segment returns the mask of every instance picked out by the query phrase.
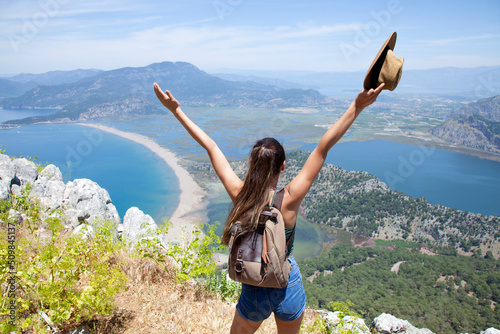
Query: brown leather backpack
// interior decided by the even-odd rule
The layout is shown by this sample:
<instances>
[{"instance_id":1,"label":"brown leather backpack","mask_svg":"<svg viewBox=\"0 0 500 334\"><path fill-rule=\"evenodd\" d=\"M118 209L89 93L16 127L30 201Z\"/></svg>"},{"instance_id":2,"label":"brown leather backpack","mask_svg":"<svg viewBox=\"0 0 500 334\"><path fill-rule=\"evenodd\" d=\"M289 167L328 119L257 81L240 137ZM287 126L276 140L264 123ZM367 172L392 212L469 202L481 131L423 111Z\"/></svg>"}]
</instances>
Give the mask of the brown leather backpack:
<instances>
[{"instance_id":1,"label":"brown leather backpack","mask_svg":"<svg viewBox=\"0 0 500 334\"><path fill-rule=\"evenodd\" d=\"M282 288L287 286L291 266L286 257L287 251L293 239L294 229L288 242L286 242L285 229L283 218L280 211L284 195L283 189L276 193L274 202L271 207L266 207L264 211L260 214L259 224L255 230L245 233L241 232L241 222L236 222L229 241L229 250L228 271L230 278L236 281L255 286L275 288Z\"/></svg>"}]
</instances>

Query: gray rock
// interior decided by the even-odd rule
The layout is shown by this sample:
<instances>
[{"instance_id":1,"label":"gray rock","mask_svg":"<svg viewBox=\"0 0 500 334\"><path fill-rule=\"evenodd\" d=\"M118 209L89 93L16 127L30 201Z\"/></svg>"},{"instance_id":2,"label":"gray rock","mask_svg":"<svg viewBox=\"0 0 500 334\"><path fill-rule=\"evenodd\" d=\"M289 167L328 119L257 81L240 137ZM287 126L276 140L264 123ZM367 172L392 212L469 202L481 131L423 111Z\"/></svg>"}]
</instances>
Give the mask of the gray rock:
<instances>
[{"instance_id":1,"label":"gray rock","mask_svg":"<svg viewBox=\"0 0 500 334\"><path fill-rule=\"evenodd\" d=\"M10 191L10 180L9 182L2 179L1 181L0 179L0 200L7 200L9 199Z\"/></svg>"},{"instance_id":2,"label":"gray rock","mask_svg":"<svg viewBox=\"0 0 500 334\"><path fill-rule=\"evenodd\" d=\"M0 154L0 179L6 182L10 185L11 181L14 179L15 175L15 169L14 165L9 156L8 156L4 154Z\"/></svg>"},{"instance_id":3,"label":"gray rock","mask_svg":"<svg viewBox=\"0 0 500 334\"><path fill-rule=\"evenodd\" d=\"M63 195L63 207L73 208L79 212L78 220L81 222L85 221L91 224L95 221L100 220L111 220L117 224L119 223L119 216L115 206L112 203L108 192L96 183L88 179L77 179L67 183Z\"/></svg>"},{"instance_id":4,"label":"gray rock","mask_svg":"<svg viewBox=\"0 0 500 334\"><path fill-rule=\"evenodd\" d=\"M11 187L11 194L18 196L21 194L21 188L20 186L16 184L12 184Z\"/></svg>"},{"instance_id":5,"label":"gray rock","mask_svg":"<svg viewBox=\"0 0 500 334\"><path fill-rule=\"evenodd\" d=\"M326 312L322 315L327 327L331 332L332 334L343 333L371 334L370 330L366 325L363 319L356 317L347 315L343 317L343 312L335 311L337 312Z\"/></svg>"},{"instance_id":6,"label":"gray rock","mask_svg":"<svg viewBox=\"0 0 500 334\"><path fill-rule=\"evenodd\" d=\"M52 180L42 181L38 184L39 180L37 180L32 190L32 195L39 193L38 189L41 189L38 196L42 204L52 209L56 209L61 208L61 204L63 203L63 197L66 186L62 181Z\"/></svg>"},{"instance_id":7,"label":"gray rock","mask_svg":"<svg viewBox=\"0 0 500 334\"><path fill-rule=\"evenodd\" d=\"M83 217L84 215L82 211L71 208L64 210L64 215L65 213L64 219L67 228L71 229L70 230L75 228L81 224L79 217Z\"/></svg>"},{"instance_id":8,"label":"gray rock","mask_svg":"<svg viewBox=\"0 0 500 334\"><path fill-rule=\"evenodd\" d=\"M92 226L88 224L80 224L73 230L72 234L76 235L80 235L82 239L87 239L92 238L96 235Z\"/></svg>"},{"instance_id":9,"label":"gray rock","mask_svg":"<svg viewBox=\"0 0 500 334\"><path fill-rule=\"evenodd\" d=\"M41 214L42 219L52 216L58 216L57 209L61 209L64 214L62 218L67 228L73 229L83 223L92 224L96 221L109 220L113 221L116 227L120 222L120 217L107 191L94 182L88 179L77 179L64 185L62 173L58 167L51 164L47 166L39 173L33 162L23 158L12 161L7 155L0 154L0 199L8 199L10 194L19 195L26 184L33 184L29 197L38 198L44 209Z\"/></svg>"},{"instance_id":10,"label":"gray rock","mask_svg":"<svg viewBox=\"0 0 500 334\"><path fill-rule=\"evenodd\" d=\"M487 329L486 330L481 332L481 334L500 334L500 330L496 329L492 327Z\"/></svg>"},{"instance_id":11,"label":"gray rock","mask_svg":"<svg viewBox=\"0 0 500 334\"><path fill-rule=\"evenodd\" d=\"M384 313L372 320L371 328L377 331L376 333L386 334L395 333L418 334L434 334L428 329L419 329L411 325L408 321L399 319L389 314Z\"/></svg>"},{"instance_id":12,"label":"gray rock","mask_svg":"<svg viewBox=\"0 0 500 334\"><path fill-rule=\"evenodd\" d=\"M43 177L49 180L54 181L63 181L63 176L59 168L53 164L49 164L40 172L39 177Z\"/></svg>"},{"instance_id":13,"label":"gray rock","mask_svg":"<svg viewBox=\"0 0 500 334\"><path fill-rule=\"evenodd\" d=\"M9 210L8 221L11 223L18 224L22 223L22 219L23 219L20 213L17 211L13 209L11 209Z\"/></svg>"},{"instance_id":14,"label":"gray rock","mask_svg":"<svg viewBox=\"0 0 500 334\"><path fill-rule=\"evenodd\" d=\"M127 211L124 217L123 222L123 233L122 235L125 240L134 244L142 239L147 238L156 237L156 232L157 226L153 219L150 215L144 214L141 210L136 207L130 207Z\"/></svg>"},{"instance_id":15,"label":"gray rock","mask_svg":"<svg viewBox=\"0 0 500 334\"><path fill-rule=\"evenodd\" d=\"M15 182L20 185L24 185L28 183L33 183L36 179L38 175L37 167L33 161L30 161L25 158L17 158L13 162L15 169Z\"/></svg>"},{"instance_id":16,"label":"gray rock","mask_svg":"<svg viewBox=\"0 0 500 334\"><path fill-rule=\"evenodd\" d=\"M65 188L65 184L63 182L62 174L59 169L59 168L54 165L48 165L40 172L30 192L30 197L34 198L34 197L38 198L43 206L48 209L42 213L42 219L44 219L51 215L55 209L64 209L62 206L63 200L63 196ZM73 227L77 225L76 223Z\"/></svg>"}]
</instances>

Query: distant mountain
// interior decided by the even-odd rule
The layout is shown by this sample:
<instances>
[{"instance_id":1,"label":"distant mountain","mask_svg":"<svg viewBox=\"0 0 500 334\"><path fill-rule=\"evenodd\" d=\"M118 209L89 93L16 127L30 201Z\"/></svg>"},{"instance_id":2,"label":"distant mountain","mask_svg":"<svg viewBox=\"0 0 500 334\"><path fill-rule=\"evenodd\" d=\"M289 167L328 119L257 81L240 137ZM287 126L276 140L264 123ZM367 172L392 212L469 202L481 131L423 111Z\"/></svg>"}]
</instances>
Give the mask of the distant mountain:
<instances>
[{"instance_id":1,"label":"distant mountain","mask_svg":"<svg viewBox=\"0 0 500 334\"><path fill-rule=\"evenodd\" d=\"M36 83L36 85L56 85L60 84L76 82L83 79L94 76L104 71L96 69L76 69L78 70L64 71L51 71L46 73L40 74L26 74L24 73L8 78L11 81L25 83Z\"/></svg>"},{"instance_id":2,"label":"distant mountain","mask_svg":"<svg viewBox=\"0 0 500 334\"><path fill-rule=\"evenodd\" d=\"M461 145L496 153L500 153L500 95L490 98L484 99L468 104L463 107L448 120L440 126L430 132L435 136L457 145Z\"/></svg>"},{"instance_id":3,"label":"distant mountain","mask_svg":"<svg viewBox=\"0 0 500 334\"><path fill-rule=\"evenodd\" d=\"M101 70L92 69L88 70L77 69L79 70L65 71L53 71L41 74L20 74L12 77L4 78L0 78L0 98L13 97L18 96L35 87L41 85L57 85L75 82L95 75L103 71Z\"/></svg>"},{"instance_id":4,"label":"distant mountain","mask_svg":"<svg viewBox=\"0 0 500 334\"><path fill-rule=\"evenodd\" d=\"M409 94L443 95L452 96L467 101L485 98L500 94L500 66L490 67L460 68L454 67L439 68L423 70L403 70L402 78L396 90L390 95ZM264 84L273 80L277 86L281 87L280 80L287 85L295 84L304 87L315 89L328 96L337 97L351 96L361 89L366 71L346 72L321 72L299 71L255 71L222 69L224 70L214 70L214 75L227 76L231 74L236 76L232 78L242 81L258 78L259 82Z\"/></svg>"},{"instance_id":5,"label":"distant mountain","mask_svg":"<svg viewBox=\"0 0 500 334\"><path fill-rule=\"evenodd\" d=\"M37 85L32 83L27 83L15 82L8 79L2 78L0 78L0 98L19 96L28 90Z\"/></svg>"},{"instance_id":6,"label":"distant mountain","mask_svg":"<svg viewBox=\"0 0 500 334\"><path fill-rule=\"evenodd\" d=\"M470 103L466 105L457 112L458 115L465 115L463 116L472 115L477 115L482 117L489 121L496 122L500 122L500 95L490 98L482 99L476 102Z\"/></svg>"},{"instance_id":7,"label":"distant mountain","mask_svg":"<svg viewBox=\"0 0 500 334\"><path fill-rule=\"evenodd\" d=\"M295 83L280 79L269 78L252 75L227 74L224 73L216 73L214 75L222 79L231 81L242 82L249 81L265 85L275 86L286 89L315 89L310 85Z\"/></svg>"},{"instance_id":8,"label":"distant mountain","mask_svg":"<svg viewBox=\"0 0 500 334\"><path fill-rule=\"evenodd\" d=\"M20 96L0 101L0 106L11 108L63 108L60 112L49 116L28 118L22 121L8 121L9 124L27 123L49 121L69 121L129 115L164 113L164 109L158 101L153 91L153 83L157 82L165 89L169 89L186 106L214 106L280 108L304 106L326 108L330 107L338 101L326 97L314 90L286 89L249 82L232 82L207 74L191 64L183 62L164 62L138 68L125 68L109 71L104 71L96 75L75 82L52 86L38 86Z\"/></svg>"}]
</instances>

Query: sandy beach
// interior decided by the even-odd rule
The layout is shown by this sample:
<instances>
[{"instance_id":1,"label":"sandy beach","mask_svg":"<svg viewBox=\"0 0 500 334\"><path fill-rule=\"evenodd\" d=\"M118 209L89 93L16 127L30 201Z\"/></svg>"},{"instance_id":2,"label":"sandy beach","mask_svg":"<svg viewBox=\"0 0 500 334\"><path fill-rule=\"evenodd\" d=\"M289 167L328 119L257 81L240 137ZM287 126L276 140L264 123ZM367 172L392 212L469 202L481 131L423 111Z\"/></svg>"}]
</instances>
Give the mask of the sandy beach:
<instances>
[{"instance_id":1,"label":"sandy beach","mask_svg":"<svg viewBox=\"0 0 500 334\"><path fill-rule=\"evenodd\" d=\"M203 200L206 198L206 194L187 171L179 163L179 158L172 152L167 149L162 147L152 139L146 136L135 133L121 131L114 128L98 124L78 123L80 125L91 127L122 137L140 144L146 147L156 154L168 164L173 170L179 181L179 185L181 192L178 206L170 219L172 223L167 236L167 241L171 242L175 241L180 242L196 228L196 223L203 223L208 222L207 215L202 213L206 211L207 202Z\"/></svg>"}]
</instances>

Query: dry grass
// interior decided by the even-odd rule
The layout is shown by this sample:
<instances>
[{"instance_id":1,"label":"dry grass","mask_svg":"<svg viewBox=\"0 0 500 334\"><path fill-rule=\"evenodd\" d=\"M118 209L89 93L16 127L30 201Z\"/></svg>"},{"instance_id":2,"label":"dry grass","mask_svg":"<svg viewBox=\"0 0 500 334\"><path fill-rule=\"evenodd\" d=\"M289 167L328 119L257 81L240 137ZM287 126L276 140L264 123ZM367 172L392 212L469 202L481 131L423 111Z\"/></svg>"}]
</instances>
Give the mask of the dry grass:
<instances>
[{"instance_id":1,"label":"dry grass","mask_svg":"<svg viewBox=\"0 0 500 334\"><path fill-rule=\"evenodd\" d=\"M177 283L174 279L175 274L174 270L162 268L150 260L145 259L121 258L122 267L128 278L127 289L116 296L115 303L116 307L112 316L95 320L85 325L95 334L110 334L183 333L229 333L230 328L235 309L235 304L223 301L215 295L207 293L201 286ZM272 316L262 324L257 333L276 333L276 326ZM311 328L316 318L315 312L309 310L304 317L303 328ZM311 332L305 329L304 333Z\"/></svg>"}]
</instances>

